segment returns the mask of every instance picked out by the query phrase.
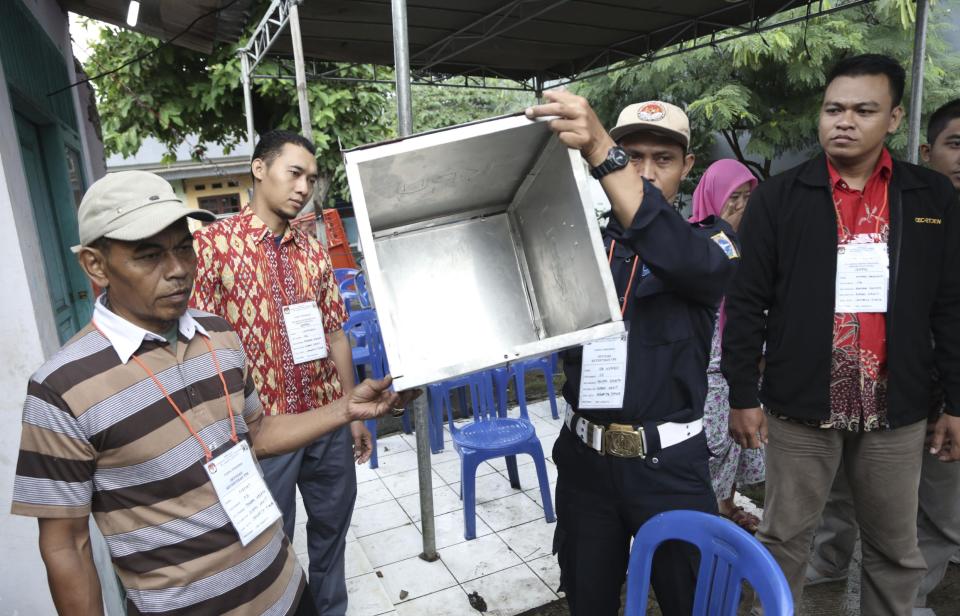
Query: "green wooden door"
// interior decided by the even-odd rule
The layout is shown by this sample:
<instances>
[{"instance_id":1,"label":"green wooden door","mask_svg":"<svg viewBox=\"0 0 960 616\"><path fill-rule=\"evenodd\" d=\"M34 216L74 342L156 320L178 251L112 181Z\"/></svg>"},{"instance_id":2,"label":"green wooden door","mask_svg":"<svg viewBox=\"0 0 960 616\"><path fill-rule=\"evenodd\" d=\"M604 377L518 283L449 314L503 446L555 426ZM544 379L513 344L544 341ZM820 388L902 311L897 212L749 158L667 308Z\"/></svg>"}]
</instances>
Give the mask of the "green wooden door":
<instances>
[{"instance_id":1,"label":"green wooden door","mask_svg":"<svg viewBox=\"0 0 960 616\"><path fill-rule=\"evenodd\" d=\"M86 301L86 289L74 289L67 260L73 256L61 235L55 204L53 200L38 127L20 114L15 113L17 130L26 179L29 187L30 197L44 261L47 287L49 291L59 338L61 343L69 339L81 326L76 305L77 300Z\"/></svg>"}]
</instances>

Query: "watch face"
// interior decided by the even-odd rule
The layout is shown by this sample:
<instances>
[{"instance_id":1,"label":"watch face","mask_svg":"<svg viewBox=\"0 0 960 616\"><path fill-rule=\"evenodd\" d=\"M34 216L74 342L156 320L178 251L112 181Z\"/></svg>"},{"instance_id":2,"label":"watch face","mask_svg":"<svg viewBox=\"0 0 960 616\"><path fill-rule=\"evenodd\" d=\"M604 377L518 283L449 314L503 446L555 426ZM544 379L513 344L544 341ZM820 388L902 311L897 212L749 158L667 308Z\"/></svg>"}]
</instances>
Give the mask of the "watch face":
<instances>
[{"instance_id":1,"label":"watch face","mask_svg":"<svg viewBox=\"0 0 960 616\"><path fill-rule=\"evenodd\" d=\"M625 151L621 148L617 147L611 149L610 156L611 160L619 167L625 166L629 161L629 157Z\"/></svg>"}]
</instances>

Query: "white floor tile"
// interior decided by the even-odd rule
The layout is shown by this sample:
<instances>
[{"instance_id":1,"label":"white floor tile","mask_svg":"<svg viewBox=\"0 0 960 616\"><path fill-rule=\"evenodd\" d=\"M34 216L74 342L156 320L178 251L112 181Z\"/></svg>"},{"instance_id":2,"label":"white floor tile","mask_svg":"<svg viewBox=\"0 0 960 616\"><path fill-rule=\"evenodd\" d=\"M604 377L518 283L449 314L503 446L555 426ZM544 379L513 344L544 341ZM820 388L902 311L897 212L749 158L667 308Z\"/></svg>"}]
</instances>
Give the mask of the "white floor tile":
<instances>
[{"instance_id":1,"label":"white floor tile","mask_svg":"<svg viewBox=\"0 0 960 616\"><path fill-rule=\"evenodd\" d=\"M400 434L395 434L389 436L377 439L377 449L379 458L387 457L399 453L406 451L410 451L413 447L402 438Z\"/></svg>"},{"instance_id":2,"label":"white floor tile","mask_svg":"<svg viewBox=\"0 0 960 616\"><path fill-rule=\"evenodd\" d=\"M295 525L295 529L292 544L296 554L302 554L307 552L307 544L306 521Z\"/></svg>"},{"instance_id":3,"label":"white floor tile","mask_svg":"<svg viewBox=\"0 0 960 616\"><path fill-rule=\"evenodd\" d=\"M462 616L479 613L472 610L465 592L458 585L413 600L402 603L396 606L396 612L398 616Z\"/></svg>"},{"instance_id":4,"label":"white floor tile","mask_svg":"<svg viewBox=\"0 0 960 616\"><path fill-rule=\"evenodd\" d=\"M477 515L487 523L494 531L498 531L525 523L543 517L544 513L542 508L524 493L518 493L508 497L484 503L477 503L476 508Z\"/></svg>"},{"instance_id":5,"label":"white floor tile","mask_svg":"<svg viewBox=\"0 0 960 616\"><path fill-rule=\"evenodd\" d=\"M539 479L537 473L535 463L522 466L518 466L518 475L522 489L525 490L539 486ZM548 483L556 483L557 477L557 468L552 462L546 461L547 478ZM499 472L503 477L507 477L507 471L505 470Z\"/></svg>"},{"instance_id":6,"label":"white floor tile","mask_svg":"<svg viewBox=\"0 0 960 616\"><path fill-rule=\"evenodd\" d=\"M537 576L553 591L557 592L560 585L560 570L556 556L550 554L527 563Z\"/></svg>"},{"instance_id":7,"label":"white floor tile","mask_svg":"<svg viewBox=\"0 0 960 616\"><path fill-rule=\"evenodd\" d=\"M346 544L345 555L345 576L347 579L374 572L373 566L359 543L355 541Z\"/></svg>"},{"instance_id":8,"label":"white floor tile","mask_svg":"<svg viewBox=\"0 0 960 616\"><path fill-rule=\"evenodd\" d=\"M487 607L485 614L492 616L511 616L555 600L558 596L539 579L527 565L523 564L466 583L462 586L467 593L477 592L485 600Z\"/></svg>"},{"instance_id":9,"label":"white floor tile","mask_svg":"<svg viewBox=\"0 0 960 616\"><path fill-rule=\"evenodd\" d=\"M531 418L536 417L550 421L554 421L552 418L552 412L549 400L545 399L527 405L528 414ZM558 413L563 413L563 400L558 397L557 401L558 409Z\"/></svg>"},{"instance_id":10,"label":"white floor tile","mask_svg":"<svg viewBox=\"0 0 960 616\"><path fill-rule=\"evenodd\" d=\"M394 498L398 498L419 493L419 471L417 468L384 477L381 480ZM435 487L445 483L435 471L432 478L432 482Z\"/></svg>"},{"instance_id":11,"label":"white floor tile","mask_svg":"<svg viewBox=\"0 0 960 616\"><path fill-rule=\"evenodd\" d=\"M435 516L435 537L437 550L465 542L464 531L463 510ZM481 519L477 516L476 523L476 536L481 537L493 533L492 529ZM417 521L417 527L422 531L422 523Z\"/></svg>"},{"instance_id":12,"label":"white floor tile","mask_svg":"<svg viewBox=\"0 0 960 616\"><path fill-rule=\"evenodd\" d=\"M386 502L355 510L352 517L351 528L357 538L405 525L411 521L396 501L391 500Z\"/></svg>"},{"instance_id":13,"label":"white floor tile","mask_svg":"<svg viewBox=\"0 0 960 616\"><path fill-rule=\"evenodd\" d=\"M494 573L518 564L522 562L495 533L471 541L448 547L442 550L441 555L442 560L457 580L461 583Z\"/></svg>"},{"instance_id":14,"label":"white floor tile","mask_svg":"<svg viewBox=\"0 0 960 616\"><path fill-rule=\"evenodd\" d=\"M552 420L543 419L538 417L532 417L531 420L535 428L537 436L540 437L550 436L559 434L560 430L560 423Z\"/></svg>"},{"instance_id":15,"label":"white floor tile","mask_svg":"<svg viewBox=\"0 0 960 616\"><path fill-rule=\"evenodd\" d=\"M546 436L538 435L542 446L545 457L549 459L552 459L553 448L557 438L559 437L559 431L558 433L551 435Z\"/></svg>"},{"instance_id":16,"label":"white floor tile","mask_svg":"<svg viewBox=\"0 0 960 616\"><path fill-rule=\"evenodd\" d=\"M348 600L347 616L373 616L388 613L392 610L393 606L386 591L375 573L371 573L346 580Z\"/></svg>"},{"instance_id":17,"label":"white floor tile","mask_svg":"<svg viewBox=\"0 0 960 616\"><path fill-rule=\"evenodd\" d=\"M379 459L379 466L376 470L377 475L382 478L417 468L417 452L412 450L408 450Z\"/></svg>"},{"instance_id":18,"label":"white floor tile","mask_svg":"<svg viewBox=\"0 0 960 616\"><path fill-rule=\"evenodd\" d=\"M512 487L505 474L495 473L476 478L475 483L475 495L477 504L483 503L520 493L519 491Z\"/></svg>"},{"instance_id":19,"label":"white floor tile","mask_svg":"<svg viewBox=\"0 0 960 616\"><path fill-rule=\"evenodd\" d=\"M422 536L420 532L413 524L413 522L400 527L361 537L358 541L372 566L377 568L418 555L422 552Z\"/></svg>"},{"instance_id":20,"label":"white floor tile","mask_svg":"<svg viewBox=\"0 0 960 616\"><path fill-rule=\"evenodd\" d=\"M500 537L525 563L544 556L552 554L553 535L556 525L546 523L542 518L514 527L497 532Z\"/></svg>"},{"instance_id":21,"label":"white floor tile","mask_svg":"<svg viewBox=\"0 0 960 616\"><path fill-rule=\"evenodd\" d=\"M378 478L378 476L375 470L370 468L369 462L358 466L356 466L356 479L358 484L366 482Z\"/></svg>"},{"instance_id":22,"label":"white floor tile","mask_svg":"<svg viewBox=\"0 0 960 616\"><path fill-rule=\"evenodd\" d=\"M304 523L308 520L306 511L305 506L298 492L297 491L296 504L296 523Z\"/></svg>"},{"instance_id":23,"label":"white floor tile","mask_svg":"<svg viewBox=\"0 0 960 616\"><path fill-rule=\"evenodd\" d=\"M449 460L433 465L433 471L437 474L448 484L452 484L461 481L461 469L459 457L453 460ZM484 462L477 467L477 477L484 476L495 472L496 469Z\"/></svg>"},{"instance_id":24,"label":"white floor tile","mask_svg":"<svg viewBox=\"0 0 960 616\"><path fill-rule=\"evenodd\" d=\"M354 531L352 526L347 530L346 541L348 543L357 541L357 537Z\"/></svg>"},{"instance_id":25,"label":"white floor tile","mask_svg":"<svg viewBox=\"0 0 960 616\"><path fill-rule=\"evenodd\" d=\"M506 472L506 461L505 457L500 457L498 458L494 458L486 461L486 465L487 463L498 471ZM533 458L528 455L519 455L517 458L517 463L518 467L534 463L533 462Z\"/></svg>"},{"instance_id":26,"label":"white floor tile","mask_svg":"<svg viewBox=\"0 0 960 616\"><path fill-rule=\"evenodd\" d=\"M533 499L538 505L543 506L539 485L524 490L524 493ZM551 502L555 511L556 507L556 482L550 484L549 489L551 496Z\"/></svg>"},{"instance_id":27,"label":"white floor tile","mask_svg":"<svg viewBox=\"0 0 960 616\"><path fill-rule=\"evenodd\" d=\"M357 496L355 504L355 509L361 508L391 500L394 498L379 478L368 482L361 483L357 485Z\"/></svg>"},{"instance_id":28,"label":"white floor tile","mask_svg":"<svg viewBox=\"0 0 960 616\"><path fill-rule=\"evenodd\" d=\"M309 560L308 554L304 553L299 555L298 553L297 558L304 572L308 572Z\"/></svg>"},{"instance_id":29,"label":"white floor tile","mask_svg":"<svg viewBox=\"0 0 960 616\"><path fill-rule=\"evenodd\" d=\"M442 560L427 562L416 556L411 558L379 568L382 575L381 581L391 601L395 604L414 599L448 588L456 586L457 582L445 566ZM400 595L405 591L405 598L401 600Z\"/></svg>"},{"instance_id":30,"label":"white floor tile","mask_svg":"<svg viewBox=\"0 0 960 616\"><path fill-rule=\"evenodd\" d=\"M433 507L435 516L455 511L463 507L462 503L457 492L448 486L435 484L433 490ZM420 501L419 492L396 499L411 519L415 522L421 520Z\"/></svg>"}]
</instances>

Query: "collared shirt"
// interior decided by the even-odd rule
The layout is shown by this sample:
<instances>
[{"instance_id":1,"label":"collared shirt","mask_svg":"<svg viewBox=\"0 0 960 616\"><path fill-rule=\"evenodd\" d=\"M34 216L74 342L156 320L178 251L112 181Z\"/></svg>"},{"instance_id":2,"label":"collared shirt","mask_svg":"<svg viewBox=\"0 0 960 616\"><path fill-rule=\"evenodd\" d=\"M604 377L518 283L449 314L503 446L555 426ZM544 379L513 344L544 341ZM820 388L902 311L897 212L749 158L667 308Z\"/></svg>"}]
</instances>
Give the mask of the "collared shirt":
<instances>
[{"instance_id":1,"label":"collared shirt","mask_svg":"<svg viewBox=\"0 0 960 616\"><path fill-rule=\"evenodd\" d=\"M138 326L117 315L106 306L106 294L97 297L94 308L93 321L99 329L101 333L105 335L118 355L121 362L126 364L138 348L146 341L152 341L160 343L166 343L166 339L162 336ZM201 325L188 310L178 320L178 332L188 341L193 339L194 335L198 332L203 335L209 337L208 331Z\"/></svg>"},{"instance_id":2,"label":"collared shirt","mask_svg":"<svg viewBox=\"0 0 960 616\"><path fill-rule=\"evenodd\" d=\"M833 328L833 353L830 388L831 416L821 427L855 431L867 431L887 428L887 368L886 315L882 313L835 313ZM885 148L863 191L850 188L828 160L827 164L837 216L838 246L855 240L887 243L890 231L888 191L892 170L892 159Z\"/></svg>"},{"instance_id":3,"label":"collared shirt","mask_svg":"<svg viewBox=\"0 0 960 616\"><path fill-rule=\"evenodd\" d=\"M271 231L248 207L235 216L204 228L195 235L198 258L197 274L191 305L224 317L232 324L241 338L249 358L253 379L268 414L298 413L329 404L341 397L342 392L335 366L331 357L295 365L282 314L282 306L307 301L316 301L321 313L324 329L327 334L341 329L347 317L340 295L329 256L317 239L288 226L280 241L276 242Z\"/></svg>"},{"instance_id":4,"label":"collared shirt","mask_svg":"<svg viewBox=\"0 0 960 616\"><path fill-rule=\"evenodd\" d=\"M14 485L12 513L40 518L84 518L92 514L107 543L114 566L126 590L128 613L219 615L229 613L258 614L293 614L305 585L304 575L279 521L243 548L203 467L205 452L160 390L133 355L150 368L215 456L230 448L231 427L224 389L204 337L212 344L229 393L238 435L249 441L249 429L262 419L263 409L247 368L244 351L236 334L222 318L192 310L180 319L176 355L162 338L124 320L97 301L94 319L40 368L29 381L23 413L21 444Z\"/></svg>"}]
</instances>

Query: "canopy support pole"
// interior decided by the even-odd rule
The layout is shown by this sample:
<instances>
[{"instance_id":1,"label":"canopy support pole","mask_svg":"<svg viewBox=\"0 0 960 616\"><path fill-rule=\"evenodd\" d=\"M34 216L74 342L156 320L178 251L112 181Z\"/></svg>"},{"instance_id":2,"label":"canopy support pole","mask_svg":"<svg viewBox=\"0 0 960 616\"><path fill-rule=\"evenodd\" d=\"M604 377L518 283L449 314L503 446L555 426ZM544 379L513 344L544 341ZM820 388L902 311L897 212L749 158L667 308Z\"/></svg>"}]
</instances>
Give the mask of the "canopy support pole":
<instances>
[{"instance_id":1,"label":"canopy support pole","mask_svg":"<svg viewBox=\"0 0 960 616\"><path fill-rule=\"evenodd\" d=\"M910 163L918 164L919 155L924 78L928 18L928 0L917 0L917 6L913 55L912 64L912 86L910 96L907 155Z\"/></svg>"}]
</instances>

